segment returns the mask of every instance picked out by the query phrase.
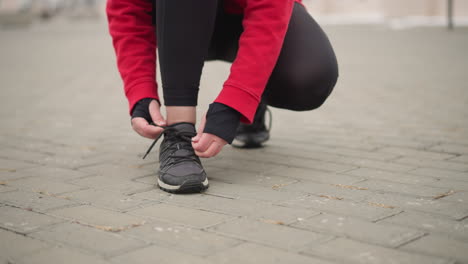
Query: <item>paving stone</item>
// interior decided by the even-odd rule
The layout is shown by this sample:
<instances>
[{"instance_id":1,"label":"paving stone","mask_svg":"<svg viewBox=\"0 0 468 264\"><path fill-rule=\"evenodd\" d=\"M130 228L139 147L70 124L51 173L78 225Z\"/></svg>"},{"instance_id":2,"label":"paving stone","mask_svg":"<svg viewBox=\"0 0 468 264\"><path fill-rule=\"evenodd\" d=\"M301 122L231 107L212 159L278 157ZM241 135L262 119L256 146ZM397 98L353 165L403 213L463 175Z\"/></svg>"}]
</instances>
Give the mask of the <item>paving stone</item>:
<instances>
[{"instance_id":1,"label":"paving stone","mask_svg":"<svg viewBox=\"0 0 468 264\"><path fill-rule=\"evenodd\" d=\"M443 169L463 172L464 171L468 171L468 160L466 163L462 163L452 162L450 159L449 161L443 160L444 161L438 160L434 160L420 159L408 157L403 157L396 160L393 160L393 162L401 164L407 164L416 166L421 167L425 167Z\"/></svg>"},{"instance_id":2,"label":"paving stone","mask_svg":"<svg viewBox=\"0 0 468 264\"><path fill-rule=\"evenodd\" d=\"M36 167L41 166L38 164L30 163L22 161L16 160L12 160L0 158L0 180L2 181L6 181L23 177L25 177L26 176L18 172L22 169Z\"/></svg>"},{"instance_id":3,"label":"paving stone","mask_svg":"<svg viewBox=\"0 0 468 264\"><path fill-rule=\"evenodd\" d=\"M374 160L388 160L397 157L397 155L389 153L381 152L370 151L366 151L341 147L325 147L314 145L307 145L304 149L304 146L300 148L293 148L290 146L285 145L283 146L269 149L269 152L276 153L292 155L298 155L299 157L303 156L312 158L315 157L319 158L322 154L319 152L330 154L335 154L340 156L344 156L355 157ZM309 156L313 154L315 156Z\"/></svg>"},{"instance_id":4,"label":"paving stone","mask_svg":"<svg viewBox=\"0 0 468 264\"><path fill-rule=\"evenodd\" d=\"M147 218L169 222L183 225L196 228L203 228L214 225L218 224L232 218L232 216L190 208L186 208L178 206L166 204L157 204L130 211L131 214Z\"/></svg>"},{"instance_id":5,"label":"paving stone","mask_svg":"<svg viewBox=\"0 0 468 264\"><path fill-rule=\"evenodd\" d=\"M442 201L447 201L456 202L467 203L468 201L468 192L464 191L457 191L452 194L447 195L447 196L441 198Z\"/></svg>"},{"instance_id":6,"label":"paving stone","mask_svg":"<svg viewBox=\"0 0 468 264\"><path fill-rule=\"evenodd\" d=\"M352 185L364 180L364 177L358 177L340 174L331 173L312 169L308 169L291 167L283 167L271 172L270 175L279 175L293 178L303 180L328 184L339 184Z\"/></svg>"},{"instance_id":7,"label":"paving stone","mask_svg":"<svg viewBox=\"0 0 468 264\"><path fill-rule=\"evenodd\" d=\"M31 209L35 211L42 212L59 208L67 206L77 205L78 203L70 200L65 196L56 196L52 194L28 191L24 191L18 190L19 191L4 192L0 194L0 203L2 203L18 207L25 209Z\"/></svg>"},{"instance_id":8,"label":"paving stone","mask_svg":"<svg viewBox=\"0 0 468 264\"><path fill-rule=\"evenodd\" d=\"M87 175L86 173L68 169L59 168L43 166L35 166L37 167L26 169L21 169L16 172L16 177L5 181L5 184L27 191L41 192L39 191L55 194L60 194L60 193L78 190L83 188L65 183L65 181L80 177Z\"/></svg>"},{"instance_id":9,"label":"paving stone","mask_svg":"<svg viewBox=\"0 0 468 264\"><path fill-rule=\"evenodd\" d=\"M146 201L134 196L130 196L121 194L120 193L103 190L88 189L84 190L78 191L64 194L71 199L79 201L83 203L91 204L94 206L101 208L105 208L113 210L121 211L138 206L144 205L149 203L151 201Z\"/></svg>"},{"instance_id":10,"label":"paving stone","mask_svg":"<svg viewBox=\"0 0 468 264\"><path fill-rule=\"evenodd\" d=\"M284 191L282 186L277 186L274 188L267 188L260 186L245 185L222 183L224 182L210 181L210 188L204 193L212 195L231 198L236 199L250 199L262 201L279 202L305 196L305 193L301 193L297 191L287 192L289 191Z\"/></svg>"},{"instance_id":11,"label":"paving stone","mask_svg":"<svg viewBox=\"0 0 468 264\"><path fill-rule=\"evenodd\" d=\"M304 168L308 168L317 170L321 170L329 172L339 172L349 170L355 167L355 166L325 161L315 160L302 155L296 151L291 153L284 151L274 153L270 147L268 152L261 151L254 155L245 155L233 157L228 161L224 158L221 160L211 162L207 164L219 168L228 166L229 169L237 169L241 168L243 170L261 173L265 173L274 172L278 166L284 167L284 166ZM265 163L266 160L269 163Z\"/></svg>"},{"instance_id":12,"label":"paving stone","mask_svg":"<svg viewBox=\"0 0 468 264\"><path fill-rule=\"evenodd\" d=\"M191 208L197 208L209 211L222 213L235 216L244 216L256 219L262 219L275 222L282 222L286 224L310 217L318 214L318 212L311 210L305 210L301 208L292 208L274 205L270 203L246 199L233 199L208 195L184 196L174 195L165 200L166 203L179 204Z\"/></svg>"},{"instance_id":13,"label":"paving stone","mask_svg":"<svg viewBox=\"0 0 468 264\"><path fill-rule=\"evenodd\" d=\"M14 263L23 264L46 264L44 263L55 264L65 263L70 264L81 264L85 263L94 264L102 264L111 263L98 256L88 255L73 249L61 247L54 247L38 252L26 257L22 258Z\"/></svg>"},{"instance_id":14,"label":"paving stone","mask_svg":"<svg viewBox=\"0 0 468 264\"><path fill-rule=\"evenodd\" d=\"M52 156L49 154L44 153L29 151L27 151L14 148L6 147L1 147L0 156L0 158L7 159L29 162L33 163L40 164L40 161L44 159L48 156Z\"/></svg>"},{"instance_id":15,"label":"paving stone","mask_svg":"<svg viewBox=\"0 0 468 264\"><path fill-rule=\"evenodd\" d=\"M114 162L118 157L111 157L110 155L102 154L89 156L73 155L67 154L63 154L51 156L47 156L42 160L40 162L48 166L52 166L57 167L73 169L81 169L79 168L90 166L101 163L107 163Z\"/></svg>"},{"instance_id":16,"label":"paving stone","mask_svg":"<svg viewBox=\"0 0 468 264\"><path fill-rule=\"evenodd\" d=\"M442 153L427 151L416 150L408 148L394 147L385 147L378 150L379 152L383 152L397 154L397 155L406 156L424 159L442 160L451 158L455 156L455 155L450 154Z\"/></svg>"},{"instance_id":17,"label":"paving stone","mask_svg":"<svg viewBox=\"0 0 468 264\"><path fill-rule=\"evenodd\" d=\"M286 206L293 207L306 208L316 210L314 211L326 212L334 214L354 216L360 218L371 221L375 221L400 213L401 209L385 206L385 204L378 204L360 203L344 200L336 200L336 197L325 198L313 196L308 196L287 201L279 204Z\"/></svg>"},{"instance_id":18,"label":"paving stone","mask_svg":"<svg viewBox=\"0 0 468 264\"><path fill-rule=\"evenodd\" d=\"M357 167L365 167L382 169L392 171L404 172L415 168L415 166L409 165L392 163L385 161L377 160L373 159L375 154L374 153L367 158L359 157L342 156L341 154L333 154L320 152L316 152L308 150L300 154L306 157L318 160L331 162L350 165ZM389 158L389 156L382 157L379 159L389 159L397 157L392 154Z\"/></svg>"},{"instance_id":19,"label":"paving stone","mask_svg":"<svg viewBox=\"0 0 468 264\"><path fill-rule=\"evenodd\" d=\"M468 172L457 172L432 168L420 168L413 170L407 173L424 176L429 176L439 178L447 178L453 180L455 180L468 181Z\"/></svg>"},{"instance_id":20,"label":"paving stone","mask_svg":"<svg viewBox=\"0 0 468 264\"><path fill-rule=\"evenodd\" d=\"M254 161L254 155L252 155L252 159L248 160L234 159L227 159L223 157L215 160L205 160L203 164L208 168L212 167L217 168L230 169L242 171L248 171L256 173L263 173L265 174L269 172L274 170L280 166L264 160L260 161Z\"/></svg>"},{"instance_id":21,"label":"paving stone","mask_svg":"<svg viewBox=\"0 0 468 264\"><path fill-rule=\"evenodd\" d=\"M65 168L61 168L49 166L43 166L39 166L32 168L28 168L18 171L19 174L26 177L44 178L44 180L63 181L70 180L90 175L90 173Z\"/></svg>"},{"instance_id":22,"label":"paving stone","mask_svg":"<svg viewBox=\"0 0 468 264\"><path fill-rule=\"evenodd\" d=\"M453 180L447 179L440 179L437 183L433 184L426 184L429 186L433 186L445 188L449 188L450 190L459 191L468 191L468 181Z\"/></svg>"},{"instance_id":23,"label":"paving stone","mask_svg":"<svg viewBox=\"0 0 468 264\"><path fill-rule=\"evenodd\" d=\"M298 182L297 180L291 178L285 177L274 176L269 173L263 174L252 172L241 171L229 170L224 170L217 173L210 173L209 179L226 183L234 184L247 185L255 185L273 188L276 186L284 186Z\"/></svg>"},{"instance_id":24,"label":"paving stone","mask_svg":"<svg viewBox=\"0 0 468 264\"><path fill-rule=\"evenodd\" d=\"M262 221L270 222L275 223L281 223L288 224L293 222L300 221L309 217L319 214L318 212L310 209L306 210L297 208L290 208L281 206L269 205L265 205L257 208L253 213L244 215L245 216L251 218L258 219Z\"/></svg>"},{"instance_id":25,"label":"paving stone","mask_svg":"<svg viewBox=\"0 0 468 264\"><path fill-rule=\"evenodd\" d=\"M172 264L176 263L181 264L214 264L214 263L204 258L196 256L181 252L175 249L170 248L162 247L158 245L154 245L146 248L140 249L120 256L112 259L112 263L127 264L127 263L138 264L154 264L157 257L157 264Z\"/></svg>"},{"instance_id":26,"label":"paving stone","mask_svg":"<svg viewBox=\"0 0 468 264\"><path fill-rule=\"evenodd\" d=\"M370 193L368 189L361 186L361 182L354 184L356 185L332 184L325 184L306 181L303 181L298 183L289 185L282 188L287 191L294 192L299 192L321 197L327 197L331 196L354 201L361 201L365 199Z\"/></svg>"},{"instance_id":27,"label":"paving stone","mask_svg":"<svg viewBox=\"0 0 468 264\"><path fill-rule=\"evenodd\" d=\"M129 195L130 197L134 197L138 199L153 201L157 201L159 202L167 199L173 194L168 193L163 191L158 188L155 188L148 191L139 192Z\"/></svg>"},{"instance_id":28,"label":"paving stone","mask_svg":"<svg viewBox=\"0 0 468 264\"><path fill-rule=\"evenodd\" d=\"M468 242L464 242L437 236L433 235L429 235L421 238L403 246L401 248L411 252L415 252L426 255L456 259L458 263L468 263Z\"/></svg>"},{"instance_id":29,"label":"paving stone","mask_svg":"<svg viewBox=\"0 0 468 264\"><path fill-rule=\"evenodd\" d=\"M468 145L454 144L446 143L442 143L442 144L434 146L428 149L435 151L444 152L445 152L453 154L453 153L458 154L468 154Z\"/></svg>"},{"instance_id":30,"label":"paving stone","mask_svg":"<svg viewBox=\"0 0 468 264\"><path fill-rule=\"evenodd\" d=\"M52 194L59 194L67 192L76 191L84 188L79 186L62 182L59 182L55 180L49 178L51 177L29 177L10 181L9 180L7 185L12 186L25 191L44 192Z\"/></svg>"},{"instance_id":31,"label":"paving stone","mask_svg":"<svg viewBox=\"0 0 468 264\"><path fill-rule=\"evenodd\" d=\"M104 163L82 168L79 170L99 175L105 175L114 178L134 178L147 175L151 173L154 173L152 169L147 168L143 167L140 168L132 166L128 166L118 165L110 163Z\"/></svg>"},{"instance_id":32,"label":"paving stone","mask_svg":"<svg viewBox=\"0 0 468 264\"><path fill-rule=\"evenodd\" d=\"M393 206L399 208L407 210L412 210L431 213L436 214L444 215L456 220L460 220L468 216L468 204L462 203L448 202L440 200L436 200L428 198L408 196L396 194L382 193L374 193L373 195L366 199L366 201L372 204L381 204L389 206Z\"/></svg>"},{"instance_id":33,"label":"paving stone","mask_svg":"<svg viewBox=\"0 0 468 264\"><path fill-rule=\"evenodd\" d=\"M157 184L157 179L156 175L147 175L149 176L137 177L139 178L134 178L133 181L146 184L155 185Z\"/></svg>"},{"instance_id":34,"label":"paving stone","mask_svg":"<svg viewBox=\"0 0 468 264\"><path fill-rule=\"evenodd\" d=\"M121 254L130 250L143 247L145 243L139 240L122 236L120 233L109 232L95 228L74 223L63 223L31 234L32 237L42 240L66 245L71 248L83 249L90 252L94 252L98 254L109 256L110 255Z\"/></svg>"},{"instance_id":35,"label":"paving stone","mask_svg":"<svg viewBox=\"0 0 468 264\"><path fill-rule=\"evenodd\" d=\"M330 235L321 234L314 232L296 229L275 222L265 221L257 221L249 219L237 219L209 228L218 233L245 240L287 250L293 252L297 252L307 244L316 243L320 243L328 240L332 238Z\"/></svg>"},{"instance_id":36,"label":"paving stone","mask_svg":"<svg viewBox=\"0 0 468 264\"><path fill-rule=\"evenodd\" d=\"M248 264L269 263L274 264L281 264L285 263L292 264L307 264L311 263L318 264L332 264L332 262L327 261L316 258L305 256L284 251L281 251L260 245L251 243L245 243L211 256L207 258L215 263L224 264L235 264L239 263Z\"/></svg>"},{"instance_id":37,"label":"paving stone","mask_svg":"<svg viewBox=\"0 0 468 264\"><path fill-rule=\"evenodd\" d=\"M359 167L363 167L381 169L390 171L401 172L405 172L413 169L417 166L410 164L400 164L391 162L383 161L378 161L367 159L356 158L352 159L346 158L347 159L342 158L335 161L338 162L348 163Z\"/></svg>"},{"instance_id":38,"label":"paving stone","mask_svg":"<svg viewBox=\"0 0 468 264\"><path fill-rule=\"evenodd\" d=\"M310 159L312 158L307 158L297 153L292 154L284 152L273 153L270 149L269 152L262 153L262 155L258 157L258 160L268 160L268 161L278 165L285 166L303 168L309 169L320 170L334 173L346 171L351 169L356 168L356 166L337 162L332 162ZM255 160L255 157L250 158ZM270 170L273 172L276 170Z\"/></svg>"},{"instance_id":39,"label":"paving stone","mask_svg":"<svg viewBox=\"0 0 468 264\"><path fill-rule=\"evenodd\" d=\"M0 208L0 226L6 229L25 234L32 232L38 229L43 228L49 225L55 224L64 221L60 219L54 218L50 216L14 207L5 206Z\"/></svg>"},{"instance_id":40,"label":"paving stone","mask_svg":"<svg viewBox=\"0 0 468 264\"><path fill-rule=\"evenodd\" d=\"M7 140L3 141L2 145L10 147L19 149L20 150L38 152L52 155L57 156L65 156L86 157L92 157L97 155L99 151L98 149L99 147L87 145L83 144L83 140L79 145L72 144L68 141L64 143L56 142L57 141L63 141L55 137L55 140L46 140L37 137L13 135L9 135Z\"/></svg>"},{"instance_id":41,"label":"paving stone","mask_svg":"<svg viewBox=\"0 0 468 264\"><path fill-rule=\"evenodd\" d=\"M45 243L45 242L33 239L8 231L0 229L0 260L3 258L10 261L10 263L16 263L15 261L22 257L47 248L51 246Z\"/></svg>"},{"instance_id":42,"label":"paving stone","mask_svg":"<svg viewBox=\"0 0 468 264\"><path fill-rule=\"evenodd\" d=\"M468 190L468 186L467 181L452 180L445 178L440 179L435 177L418 175L414 175L405 173L396 173L387 171L379 170L368 168L361 168L345 172L345 174L354 176L359 177L364 177L370 179L379 179L387 181L409 184L421 186L424 188L424 186L429 186L441 188L447 188L451 190Z\"/></svg>"},{"instance_id":43,"label":"paving stone","mask_svg":"<svg viewBox=\"0 0 468 264\"><path fill-rule=\"evenodd\" d=\"M6 181L5 183L4 181L3 184L0 184L0 193L2 192L6 192L15 191L18 189L7 185Z\"/></svg>"},{"instance_id":44,"label":"paving stone","mask_svg":"<svg viewBox=\"0 0 468 264\"><path fill-rule=\"evenodd\" d=\"M342 236L351 238L358 241L390 247L396 247L424 235L424 232L413 229L387 224L378 224L351 217L327 214L322 214L317 216L306 219L292 225L296 227L319 232L333 234L337 236Z\"/></svg>"},{"instance_id":45,"label":"paving stone","mask_svg":"<svg viewBox=\"0 0 468 264\"><path fill-rule=\"evenodd\" d=\"M270 145L282 147L296 147L304 149L311 146L330 147L335 147L339 146L344 147L350 149L355 149L359 150L372 151L382 146L382 144L370 142L365 140L361 138L354 138L348 137L344 138L336 137L331 138L321 134L322 133L317 133L314 135L309 135L309 137L300 139L294 138L282 137L275 134L275 141L269 144Z\"/></svg>"},{"instance_id":46,"label":"paving stone","mask_svg":"<svg viewBox=\"0 0 468 264\"><path fill-rule=\"evenodd\" d=\"M433 142L424 142L411 139L406 139L400 136L398 137L391 137L383 135L379 135L374 137L369 137L366 141L371 142L369 143L377 144L385 146L390 146L406 148L415 149L424 149L429 145L433 145Z\"/></svg>"},{"instance_id":47,"label":"paving stone","mask_svg":"<svg viewBox=\"0 0 468 264\"><path fill-rule=\"evenodd\" d=\"M337 239L318 245L311 246L311 247L304 251L304 253L336 261L340 263L367 263L384 264L388 263L411 264L427 264L431 263L442 264L455 263L449 259L437 257L431 257L413 253L409 253L398 250L388 248L359 242L343 238L337 238Z\"/></svg>"},{"instance_id":48,"label":"paving stone","mask_svg":"<svg viewBox=\"0 0 468 264\"><path fill-rule=\"evenodd\" d=\"M461 240L468 241L468 224L463 222L453 220L445 217L430 213L418 212L404 212L382 220L381 222L384 223L398 224L399 225L414 228L425 231L428 233L435 234L448 237L454 237Z\"/></svg>"},{"instance_id":49,"label":"paving stone","mask_svg":"<svg viewBox=\"0 0 468 264\"><path fill-rule=\"evenodd\" d=\"M447 188L440 188L425 186L418 185L397 183L383 180L368 180L360 183L359 184L360 187L369 188L369 190L373 190L389 192L393 192L407 194L416 196L431 197L435 197L441 194L447 193L451 190Z\"/></svg>"},{"instance_id":50,"label":"paving stone","mask_svg":"<svg viewBox=\"0 0 468 264\"><path fill-rule=\"evenodd\" d=\"M433 185L437 184L439 181L437 178L424 176L413 175L405 173L398 173L382 170L370 168L360 168L348 171L343 174L369 179L380 179L388 181L395 182L410 184Z\"/></svg>"},{"instance_id":51,"label":"paving stone","mask_svg":"<svg viewBox=\"0 0 468 264\"><path fill-rule=\"evenodd\" d=\"M131 237L164 247L176 249L190 254L202 256L212 255L217 252L223 251L236 245L241 243L242 241L195 229L188 227L181 226L171 223L157 221L138 227L126 230L121 234L123 235Z\"/></svg>"},{"instance_id":52,"label":"paving stone","mask_svg":"<svg viewBox=\"0 0 468 264\"><path fill-rule=\"evenodd\" d=\"M155 188L153 185L146 184L132 181L131 179L116 177L109 175L102 175L96 176L86 177L70 181L70 183L74 184L78 186L86 187L91 188L101 189L113 191L125 194L131 194L151 190Z\"/></svg>"},{"instance_id":53,"label":"paving stone","mask_svg":"<svg viewBox=\"0 0 468 264\"><path fill-rule=\"evenodd\" d=\"M81 205L79 206L66 208L55 210L50 212L51 215L62 217L70 220L79 222L83 224L88 224L88 225L105 227L106 228L118 230L122 228L127 228L135 225L139 225L145 223L144 219L134 216L113 211L98 208L87 205Z\"/></svg>"},{"instance_id":54,"label":"paving stone","mask_svg":"<svg viewBox=\"0 0 468 264\"><path fill-rule=\"evenodd\" d=\"M38 138L25 137L18 135L13 135L9 134L11 135L2 135L0 140L0 144L3 146L9 147L16 148L23 150L32 151L30 150L40 151L46 149L44 148L49 148L52 146L61 146L49 141L45 141ZM47 151L41 151L44 152L49 152Z\"/></svg>"},{"instance_id":55,"label":"paving stone","mask_svg":"<svg viewBox=\"0 0 468 264\"><path fill-rule=\"evenodd\" d=\"M456 162L464 163L464 164L468 163L468 155L460 155L462 156L458 156L450 159L447 161Z\"/></svg>"}]
</instances>

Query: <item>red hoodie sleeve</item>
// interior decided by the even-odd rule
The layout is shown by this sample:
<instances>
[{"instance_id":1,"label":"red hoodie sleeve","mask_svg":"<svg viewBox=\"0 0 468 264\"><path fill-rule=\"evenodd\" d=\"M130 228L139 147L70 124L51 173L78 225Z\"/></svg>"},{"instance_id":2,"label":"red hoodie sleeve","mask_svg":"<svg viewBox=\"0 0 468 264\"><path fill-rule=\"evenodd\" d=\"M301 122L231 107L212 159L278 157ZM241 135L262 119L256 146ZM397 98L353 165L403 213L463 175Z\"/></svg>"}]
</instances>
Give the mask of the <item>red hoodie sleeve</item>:
<instances>
[{"instance_id":1,"label":"red hoodie sleeve","mask_svg":"<svg viewBox=\"0 0 468 264\"><path fill-rule=\"evenodd\" d=\"M117 65L124 83L124 90L129 103L130 112L139 100L145 98L152 98L159 99L157 92L156 77L156 44L155 27L153 24L152 11L153 7L150 1L146 0L108 0L106 10L108 18L109 30L112 37L117 59Z\"/></svg>"},{"instance_id":2,"label":"red hoodie sleeve","mask_svg":"<svg viewBox=\"0 0 468 264\"><path fill-rule=\"evenodd\" d=\"M215 102L224 104L236 110L242 114L241 121L251 123L265 87L272 72L280 53L292 13L295 0L247 0L245 5L243 23L244 31L241 36L239 42L239 49L235 60L232 65L230 74Z\"/></svg>"}]
</instances>

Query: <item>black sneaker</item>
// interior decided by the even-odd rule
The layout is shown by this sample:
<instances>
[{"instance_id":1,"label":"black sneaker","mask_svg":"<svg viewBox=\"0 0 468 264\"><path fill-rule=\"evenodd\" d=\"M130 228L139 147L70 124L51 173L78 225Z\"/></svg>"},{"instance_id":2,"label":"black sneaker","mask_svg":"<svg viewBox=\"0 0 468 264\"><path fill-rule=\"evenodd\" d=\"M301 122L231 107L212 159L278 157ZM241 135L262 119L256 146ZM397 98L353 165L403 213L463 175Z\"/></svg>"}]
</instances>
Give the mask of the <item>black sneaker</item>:
<instances>
[{"instance_id":1,"label":"black sneaker","mask_svg":"<svg viewBox=\"0 0 468 264\"><path fill-rule=\"evenodd\" d=\"M270 138L271 120L271 112L264 103L260 103L258 107L254 118L254 122L249 125L242 123L239 126L236 133L236 136L231 146L242 148L258 148L262 147L264 142L265 142ZM270 113L269 114L269 126L267 129L266 122L266 112Z\"/></svg>"},{"instance_id":2,"label":"black sneaker","mask_svg":"<svg viewBox=\"0 0 468 264\"><path fill-rule=\"evenodd\" d=\"M191 138L196 135L196 131L194 125L190 123L178 123L170 126L164 127L164 138L160 146L159 160L160 164L158 179L158 184L159 188L165 191L173 193L189 193L200 192L208 188L208 179L200 160L193 150L191 142ZM150 152L152 148L159 138L159 136L149 148L145 156Z\"/></svg>"}]
</instances>

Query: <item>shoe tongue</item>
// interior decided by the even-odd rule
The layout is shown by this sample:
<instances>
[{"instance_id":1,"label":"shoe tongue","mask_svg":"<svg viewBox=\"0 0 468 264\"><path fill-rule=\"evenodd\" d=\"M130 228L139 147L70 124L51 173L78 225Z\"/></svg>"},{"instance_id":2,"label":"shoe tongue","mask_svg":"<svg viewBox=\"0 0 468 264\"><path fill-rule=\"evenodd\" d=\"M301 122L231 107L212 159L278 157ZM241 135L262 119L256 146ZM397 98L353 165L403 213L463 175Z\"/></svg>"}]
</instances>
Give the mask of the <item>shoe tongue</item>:
<instances>
[{"instance_id":1,"label":"shoe tongue","mask_svg":"<svg viewBox=\"0 0 468 264\"><path fill-rule=\"evenodd\" d=\"M190 123L177 123L170 126L176 129L181 132L185 132L196 133L196 131L194 125Z\"/></svg>"}]
</instances>

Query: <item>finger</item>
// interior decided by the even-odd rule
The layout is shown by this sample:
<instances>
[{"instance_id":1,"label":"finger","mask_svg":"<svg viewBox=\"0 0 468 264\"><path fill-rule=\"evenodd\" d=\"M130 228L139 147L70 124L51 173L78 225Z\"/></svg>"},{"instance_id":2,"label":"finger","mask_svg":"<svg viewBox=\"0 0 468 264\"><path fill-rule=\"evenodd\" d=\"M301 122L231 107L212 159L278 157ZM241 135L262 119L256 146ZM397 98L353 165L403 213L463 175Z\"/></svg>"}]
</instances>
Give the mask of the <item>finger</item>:
<instances>
[{"instance_id":1,"label":"finger","mask_svg":"<svg viewBox=\"0 0 468 264\"><path fill-rule=\"evenodd\" d=\"M199 152L204 152L207 150L214 140L212 136L211 135L206 133L202 133L198 141L194 142L192 142L192 145L195 150Z\"/></svg>"},{"instance_id":2,"label":"finger","mask_svg":"<svg viewBox=\"0 0 468 264\"><path fill-rule=\"evenodd\" d=\"M161 128L150 125L148 123L144 118L137 117L132 119L132 126L135 131L140 135L147 138L154 139L160 134L162 133L163 129Z\"/></svg>"},{"instance_id":3,"label":"finger","mask_svg":"<svg viewBox=\"0 0 468 264\"><path fill-rule=\"evenodd\" d=\"M216 156L222 149L224 145L217 142L213 142L208 149L204 152L196 153L199 157L206 158L210 158Z\"/></svg>"},{"instance_id":4,"label":"finger","mask_svg":"<svg viewBox=\"0 0 468 264\"><path fill-rule=\"evenodd\" d=\"M160 111L160 107L157 101L156 100L152 100L149 106L149 111L152 119L154 123L161 126L165 126L166 124L166 122Z\"/></svg>"},{"instance_id":5,"label":"finger","mask_svg":"<svg viewBox=\"0 0 468 264\"><path fill-rule=\"evenodd\" d=\"M197 131L197 135L191 139L193 140L191 141L197 142L199 141L203 133L206 122L206 114L204 115L203 116Z\"/></svg>"}]
</instances>

